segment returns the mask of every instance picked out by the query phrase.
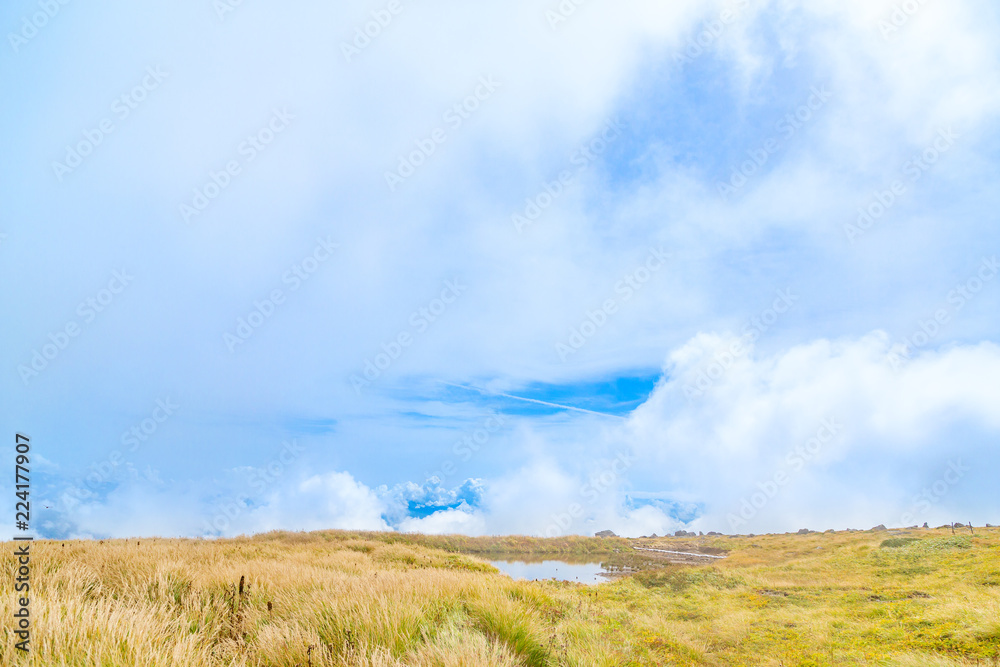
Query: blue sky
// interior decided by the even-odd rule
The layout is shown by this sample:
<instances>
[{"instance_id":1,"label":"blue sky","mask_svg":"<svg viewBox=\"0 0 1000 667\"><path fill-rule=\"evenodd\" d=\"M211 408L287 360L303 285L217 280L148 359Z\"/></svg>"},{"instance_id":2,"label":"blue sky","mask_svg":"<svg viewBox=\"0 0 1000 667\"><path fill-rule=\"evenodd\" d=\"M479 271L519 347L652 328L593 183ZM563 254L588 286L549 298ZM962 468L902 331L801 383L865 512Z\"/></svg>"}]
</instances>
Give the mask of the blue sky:
<instances>
[{"instance_id":1,"label":"blue sky","mask_svg":"<svg viewBox=\"0 0 1000 667\"><path fill-rule=\"evenodd\" d=\"M911 3L907 14L888 1L586 3L559 22L557 2L486 5L363 2L337 8L305 1L279 7L200 0L152 8L111 1L99 7L13 2L3 8L0 269L3 425L32 436L38 533L49 536L230 535L276 529L356 528L470 533L589 534L607 527L627 536L687 529L748 532L1000 520L996 440L1000 426L1000 300L998 202L999 16L988 2Z\"/></svg>"}]
</instances>

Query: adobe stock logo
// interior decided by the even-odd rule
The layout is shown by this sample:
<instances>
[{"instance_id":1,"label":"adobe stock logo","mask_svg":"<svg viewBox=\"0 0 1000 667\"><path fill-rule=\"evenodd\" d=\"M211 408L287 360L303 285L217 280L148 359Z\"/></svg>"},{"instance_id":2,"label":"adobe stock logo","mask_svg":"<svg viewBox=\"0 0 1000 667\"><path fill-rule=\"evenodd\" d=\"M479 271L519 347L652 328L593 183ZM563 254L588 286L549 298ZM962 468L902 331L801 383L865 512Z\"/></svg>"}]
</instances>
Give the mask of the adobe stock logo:
<instances>
[{"instance_id":1,"label":"adobe stock logo","mask_svg":"<svg viewBox=\"0 0 1000 667\"><path fill-rule=\"evenodd\" d=\"M687 48L675 55L675 62L682 64L689 64L706 52L725 32L727 26L735 22L739 17L740 12L749 8L750 0L735 0L730 7L723 8L719 13L717 19L712 19L703 23L703 29L693 38L689 38Z\"/></svg>"},{"instance_id":2,"label":"adobe stock logo","mask_svg":"<svg viewBox=\"0 0 1000 667\"><path fill-rule=\"evenodd\" d=\"M349 63L372 43L374 39L381 35L384 29L388 28L395 18L403 11L404 7L399 0L390 0L385 7L371 12L372 20L365 23L363 27L355 28L353 42L341 42L341 50L345 60Z\"/></svg>"},{"instance_id":3,"label":"adobe stock logo","mask_svg":"<svg viewBox=\"0 0 1000 667\"><path fill-rule=\"evenodd\" d=\"M130 463L125 454L119 449L111 451L107 458L91 465L89 474L78 483L87 487L69 486L57 502L58 511L69 511L81 503L96 498L96 492L101 485L112 480L120 467ZM153 436L181 407L168 398L155 400L155 406L148 416L121 434L120 442L130 452L136 452L141 445L151 440Z\"/></svg>"},{"instance_id":4,"label":"adobe stock logo","mask_svg":"<svg viewBox=\"0 0 1000 667\"><path fill-rule=\"evenodd\" d=\"M878 24L879 31L886 42L890 41L890 36L897 32L909 22L911 18L917 14L926 0L906 0L899 4L894 4L892 12L887 19L880 20Z\"/></svg>"},{"instance_id":5,"label":"adobe stock logo","mask_svg":"<svg viewBox=\"0 0 1000 667\"><path fill-rule=\"evenodd\" d=\"M237 318L234 333L225 332L222 340L232 354L236 348L249 340L255 332L274 316L280 306L285 305L288 294L281 288L274 288L263 299L253 301L253 309L244 317ZM318 272L321 267L332 258L339 245L331 241L331 235L325 238L319 237L311 253L292 265L282 276L283 284L289 285L288 293L298 291L305 282Z\"/></svg>"},{"instance_id":6,"label":"adobe stock logo","mask_svg":"<svg viewBox=\"0 0 1000 667\"><path fill-rule=\"evenodd\" d=\"M781 133L781 137L770 137L764 140L758 148L746 150L748 158L741 163L738 168L733 168L727 182L718 181L716 187L721 199L726 202L749 182L751 178L763 168L774 154L778 153L793 136L810 122L832 97L832 93L826 89L826 85L812 86L808 98L793 111L788 113L775 123L775 129Z\"/></svg>"},{"instance_id":7,"label":"adobe stock logo","mask_svg":"<svg viewBox=\"0 0 1000 667\"><path fill-rule=\"evenodd\" d=\"M55 17L60 12L61 7L68 4L71 0L39 0L38 5L41 11L34 12L30 18L23 16L21 29L18 33L8 32L8 40L15 53L19 52L21 46L26 44L38 34L39 30L48 24L49 20Z\"/></svg>"},{"instance_id":8,"label":"adobe stock logo","mask_svg":"<svg viewBox=\"0 0 1000 667\"><path fill-rule=\"evenodd\" d=\"M576 178L596 162L623 133L624 127L617 116L615 119L608 121L598 134L581 146L570 156L569 163L577 168L575 173L570 170L563 170L550 181L544 181L535 195L526 199L524 208L510 217L517 232L522 233L524 228L536 222L549 207L566 191Z\"/></svg>"},{"instance_id":9,"label":"adobe stock logo","mask_svg":"<svg viewBox=\"0 0 1000 667\"><path fill-rule=\"evenodd\" d=\"M30 363L18 365L17 372L26 387L30 380L38 376L70 345L71 341L82 333L83 329L76 319L69 321L54 333L48 333L48 342L43 344L40 348L32 350L33 354ZM114 271L106 287L99 290L95 296L86 299L77 305L76 314L82 319L83 325L89 325L97 318L98 314L104 312L135 279L124 268L120 271Z\"/></svg>"},{"instance_id":10,"label":"adobe stock logo","mask_svg":"<svg viewBox=\"0 0 1000 667\"><path fill-rule=\"evenodd\" d=\"M586 500L587 504L592 506L605 494L614 488L619 479L634 465L635 457L631 452L619 451L617 456L601 474L592 476L579 490L579 495ZM543 533L545 537L552 538L568 534L575 523L586 515L588 509L582 504L575 502L569 505L564 512L551 515L552 522Z\"/></svg>"},{"instance_id":11,"label":"adobe stock logo","mask_svg":"<svg viewBox=\"0 0 1000 667\"><path fill-rule=\"evenodd\" d=\"M246 481L252 489L251 494L239 494L226 501L216 504L213 516L205 520L203 526L203 535L223 535L233 527L233 523L242 515L252 511L257 505L254 501L279 481L286 472L306 450L294 440L282 442L282 448L275 458L261 468L252 469Z\"/></svg>"},{"instance_id":12,"label":"adobe stock logo","mask_svg":"<svg viewBox=\"0 0 1000 667\"><path fill-rule=\"evenodd\" d=\"M444 144L448 138L448 131L439 127L432 130L425 138L413 141L415 148L405 155L399 155L396 170L384 170L384 178L390 192L394 192L437 152L439 146ZM491 76L482 75L479 79L474 91L443 113L442 119L452 131L459 129L502 85Z\"/></svg>"},{"instance_id":13,"label":"adobe stock logo","mask_svg":"<svg viewBox=\"0 0 1000 667\"><path fill-rule=\"evenodd\" d=\"M254 161L276 138L288 128L295 117L285 109L279 110L273 108L271 118L253 134L248 135L237 147L237 153L244 157L243 164L237 159L228 160L219 172L209 170L209 181L202 186L193 189L193 197L188 205L186 201L179 205L179 213L184 223L189 223L193 217L199 216L207 209L211 202L220 196L231 184L236 176L242 173L243 167Z\"/></svg>"},{"instance_id":14,"label":"adobe stock logo","mask_svg":"<svg viewBox=\"0 0 1000 667\"><path fill-rule=\"evenodd\" d=\"M757 491L741 499L739 512L727 514L727 519L733 531L753 520L764 507L768 505L791 480L794 473L798 473L817 457L826 445L833 441L835 437L844 431L845 427L834 418L824 419L815 435L802 444L797 445L786 454L785 463L791 469L790 473L783 470L777 470L771 478L757 483Z\"/></svg>"},{"instance_id":15,"label":"adobe stock logo","mask_svg":"<svg viewBox=\"0 0 1000 667\"><path fill-rule=\"evenodd\" d=\"M57 160L52 162L53 171L59 182L62 182L65 176L77 169L116 128L114 120L106 117L97 123L95 128L82 130L83 139L72 145L67 145L65 155L62 162ZM109 108L119 121L123 121L146 100L150 93L157 89L169 75L158 66L148 66L145 71L145 75L139 83L113 101Z\"/></svg>"},{"instance_id":16,"label":"adobe stock logo","mask_svg":"<svg viewBox=\"0 0 1000 667\"><path fill-rule=\"evenodd\" d=\"M382 376L415 342L417 336L426 332L434 322L441 318L468 288L457 279L446 280L438 298L433 299L426 305L413 312L409 318L410 330L402 330L387 343L382 343L380 352L376 353L373 358L365 359L364 367L361 375L351 374L350 381L355 393L360 396L362 389L368 387Z\"/></svg>"},{"instance_id":17,"label":"adobe stock logo","mask_svg":"<svg viewBox=\"0 0 1000 667\"><path fill-rule=\"evenodd\" d=\"M584 4L587 0L561 0L555 10L546 10L545 17L551 29L555 31L559 25L566 22L574 15L578 8Z\"/></svg>"},{"instance_id":18,"label":"adobe stock logo","mask_svg":"<svg viewBox=\"0 0 1000 667\"><path fill-rule=\"evenodd\" d=\"M614 291L620 297L612 297L603 301L598 308L585 311L585 318L578 326L571 328L567 343L559 342L555 343L555 352L564 364L571 355L582 349L590 339L598 333L619 310L620 306L630 301L654 275L664 267L671 256L660 248L651 248L646 261L615 284Z\"/></svg>"},{"instance_id":19,"label":"adobe stock logo","mask_svg":"<svg viewBox=\"0 0 1000 667\"><path fill-rule=\"evenodd\" d=\"M909 192L907 184L901 180L897 179L892 181L886 190L875 190L866 205L857 209L858 216L855 224L845 223L843 229L848 241L853 245L882 219L885 214ZM922 151L903 164L902 171L912 185L921 179L954 145L961 136L950 127L940 129L934 141Z\"/></svg>"},{"instance_id":20,"label":"adobe stock logo","mask_svg":"<svg viewBox=\"0 0 1000 667\"><path fill-rule=\"evenodd\" d=\"M469 462L476 453L483 449L490 442L492 434L497 433L506 423L506 418L500 413L494 413L485 419L481 426L467 433L453 444L452 453L463 462ZM426 474L426 482L436 484L443 484L447 478L453 475L459 470L453 459L445 459L436 472Z\"/></svg>"},{"instance_id":21,"label":"adobe stock logo","mask_svg":"<svg viewBox=\"0 0 1000 667\"><path fill-rule=\"evenodd\" d=\"M693 384L689 383L683 387L684 396L689 399L700 398L729 372L737 360L749 352L753 344L776 324L780 317L792 310L799 299L789 288L777 292L771 307L764 309L758 316L752 317L744 327L740 338L733 340L728 348L716 352L711 363L698 372Z\"/></svg>"},{"instance_id":22,"label":"adobe stock logo","mask_svg":"<svg viewBox=\"0 0 1000 667\"><path fill-rule=\"evenodd\" d=\"M962 309L966 307L984 288L1000 274L1000 261L994 256L991 258L983 257L980 265L973 275L949 291L946 297L947 303L941 305L925 319L918 320L918 329L891 348L885 358L894 370L898 370L911 359L914 352L929 345Z\"/></svg>"},{"instance_id":23,"label":"adobe stock logo","mask_svg":"<svg viewBox=\"0 0 1000 667\"><path fill-rule=\"evenodd\" d=\"M948 462L948 467L940 478L922 490L920 494L912 498L912 506L900 518L899 525L908 526L915 518L927 512L940 502L947 495L951 488L959 483L966 473L973 469L963 465L961 459L957 460Z\"/></svg>"}]
</instances>

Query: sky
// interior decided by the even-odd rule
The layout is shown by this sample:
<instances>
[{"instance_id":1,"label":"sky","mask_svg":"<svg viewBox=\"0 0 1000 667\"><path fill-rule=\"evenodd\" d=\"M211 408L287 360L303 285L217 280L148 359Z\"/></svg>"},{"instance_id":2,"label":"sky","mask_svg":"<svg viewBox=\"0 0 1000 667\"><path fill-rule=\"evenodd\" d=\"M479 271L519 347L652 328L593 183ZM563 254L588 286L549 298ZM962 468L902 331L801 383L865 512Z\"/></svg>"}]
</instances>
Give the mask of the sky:
<instances>
[{"instance_id":1,"label":"sky","mask_svg":"<svg viewBox=\"0 0 1000 667\"><path fill-rule=\"evenodd\" d=\"M229 536L275 530L353 529L471 534L590 535L607 528L627 537L683 530L750 533L1000 521L1000 226L1000 8L984 0L762 0L422 2L289 3L183 0L165 5L15 0L0 8L0 305L0 419L12 467L16 432L31 438L32 528L40 537ZM3 475L0 512L14 516L13 478Z\"/></svg>"}]
</instances>

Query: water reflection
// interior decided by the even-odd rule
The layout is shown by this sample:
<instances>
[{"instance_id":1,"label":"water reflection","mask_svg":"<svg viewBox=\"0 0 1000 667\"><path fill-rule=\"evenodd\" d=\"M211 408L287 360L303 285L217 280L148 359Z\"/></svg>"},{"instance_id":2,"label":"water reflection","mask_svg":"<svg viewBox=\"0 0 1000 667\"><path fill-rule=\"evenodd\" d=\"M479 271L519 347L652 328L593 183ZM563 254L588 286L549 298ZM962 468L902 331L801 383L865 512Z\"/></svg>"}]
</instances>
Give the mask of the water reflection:
<instances>
[{"instance_id":1,"label":"water reflection","mask_svg":"<svg viewBox=\"0 0 1000 667\"><path fill-rule=\"evenodd\" d=\"M608 582L607 572L599 562L571 563L559 560L547 560L532 562L527 562L523 560L498 560L489 562L503 573L517 580L548 580L555 579L581 583L590 585Z\"/></svg>"}]
</instances>

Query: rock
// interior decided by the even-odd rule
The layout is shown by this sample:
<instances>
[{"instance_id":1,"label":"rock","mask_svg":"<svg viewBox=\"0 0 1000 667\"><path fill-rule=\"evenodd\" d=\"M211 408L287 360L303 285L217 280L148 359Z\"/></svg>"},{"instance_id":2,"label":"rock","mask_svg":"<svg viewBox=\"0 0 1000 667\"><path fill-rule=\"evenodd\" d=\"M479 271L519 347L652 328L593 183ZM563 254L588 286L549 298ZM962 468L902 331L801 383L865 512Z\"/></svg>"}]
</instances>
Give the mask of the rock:
<instances>
[{"instance_id":1,"label":"rock","mask_svg":"<svg viewBox=\"0 0 1000 667\"><path fill-rule=\"evenodd\" d=\"M679 537L694 537L698 534L694 532L690 532L682 530L679 530L675 532L674 536Z\"/></svg>"},{"instance_id":2,"label":"rock","mask_svg":"<svg viewBox=\"0 0 1000 667\"><path fill-rule=\"evenodd\" d=\"M872 528L871 530L874 531L886 531L887 529L883 524L879 524L879 525Z\"/></svg>"},{"instance_id":3,"label":"rock","mask_svg":"<svg viewBox=\"0 0 1000 667\"><path fill-rule=\"evenodd\" d=\"M799 529L797 532L798 535L803 535L812 533L813 531L810 530L806 528L802 528L804 529Z\"/></svg>"},{"instance_id":4,"label":"rock","mask_svg":"<svg viewBox=\"0 0 1000 667\"><path fill-rule=\"evenodd\" d=\"M766 589L762 589L762 590L755 591L760 595L764 595L776 597L789 597L789 593L782 591Z\"/></svg>"},{"instance_id":5,"label":"rock","mask_svg":"<svg viewBox=\"0 0 1000 667\"><path fill-rule=\"evenodd\" d=\"M711 531L706 534L709 536L720 536L723 534L713 531Z\"/></svg>"},{"instance_id":6,"label":"rock","mask_svg":"<svg viewBox=\"0 0 1000 667\"><path fill-rule=\"evenodd\" d=\"M923 526L921 526L925 529L928 529L929 527L927 522L924 522Z\"/></svg>"},{"instance_id":7,"label":"rock","mask_svg":"<svg viewBox=\"0 0 1000 667\"><path fill-rule=\"evenodd\" d=\"M598 532L594 536L602 538L619 537L615 533L610 530L605 530Z\"/></svg>"},{"instance_id":8,"label":"rock","mask_svg":"<svg viewBox=\"0 0 1000 667\"><path fill-rule=\"evenodd\" d=\"M654 539L658 537L656 533L654 533L650 535L651 540L652 539Z\"/></svg>"}]
</instances>

